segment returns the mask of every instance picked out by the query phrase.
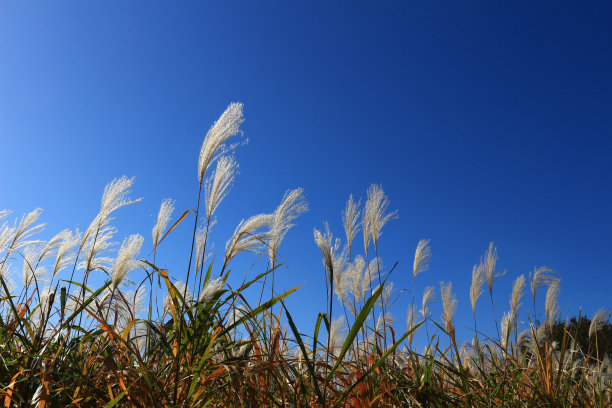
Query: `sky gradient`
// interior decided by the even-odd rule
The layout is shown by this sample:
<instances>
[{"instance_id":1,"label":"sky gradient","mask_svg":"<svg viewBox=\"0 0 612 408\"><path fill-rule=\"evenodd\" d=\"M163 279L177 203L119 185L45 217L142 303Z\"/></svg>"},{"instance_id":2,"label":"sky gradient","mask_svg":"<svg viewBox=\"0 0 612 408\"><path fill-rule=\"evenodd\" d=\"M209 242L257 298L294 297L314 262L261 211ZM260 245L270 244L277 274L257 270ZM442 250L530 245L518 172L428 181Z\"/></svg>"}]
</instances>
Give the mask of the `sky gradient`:
<instances>
[{"instance_id":1,"label":"sky gradient","mask_svg":"<svg viewBox=\"0 0 612 408\"><path fill-rule=\"evenodd\" d=\"M279 251L285 262L276 284L279 289L305 285L288 299L289 309L307 333L325 304L323 270L312 230L328 220L335 235L343 237L340 214L350 194L364 199L370 183L381 183L399 217L384 228L380 244L385 266L398 265L391 278L397 289L411 289L413 252L420 238L432 239L432 268L417 278L417 299L425 286L451 281L460 304L455 323L462 337L467 339L472 322L469 293L472 268L493 240L499 251L498 270L507 270L494 289L499 317L506 309L513 279L546 264L562 277L561 314L593 313L600 307L610 308L612 229L612 7L608 1L584 4L515 2L501 5L471 3L327 2L294 3L233 1L221 3L182 2L180 6L159 2L104 3L100 2L1 3L0 16L0 209L12 209L15 216L42 206L46 239L65 227L84 229L96 214L104 185L119 175L137 176L133 197L144 197L140 204L119 211L116 221L120 238L136 232L145 236L144 255L151 249L150 233L162 198L176 199L176 216L194 205L197 195L197 159L205 133L231 101L242 101L246 120L241 129L250 142L236 151L241 173L234 188L219 209L212 239L220 252L240 219L275 209L287 188L303 187L311 209L287 235ZM157 260L179 279L185 276L193 218L163 243ZM392 308L402 328L410 294L403 294ZM238 282L254 260L246 255L233 270ZM491 321L488 299L482 297L478 313L483 321Z\"/></svg>"}]
</instances>

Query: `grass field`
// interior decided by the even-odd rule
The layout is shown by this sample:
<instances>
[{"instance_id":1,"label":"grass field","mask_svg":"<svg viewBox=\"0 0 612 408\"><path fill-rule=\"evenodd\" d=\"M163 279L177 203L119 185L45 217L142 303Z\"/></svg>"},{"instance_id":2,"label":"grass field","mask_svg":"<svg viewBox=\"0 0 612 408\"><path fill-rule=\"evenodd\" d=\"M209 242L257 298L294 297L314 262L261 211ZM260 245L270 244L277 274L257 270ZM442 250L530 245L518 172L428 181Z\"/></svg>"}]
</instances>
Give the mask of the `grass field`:
<instances>
[{"instance_id":1,"label":"grass field","mask_svg":"<svg viewBox=\"0 0 612 408\"><path fill-rule=\"evenodd\" d=\"M609 325L609 312L603 309L591 318L587 339L579 343L578 333L562 323L557 302L561 282L554 272L543 267L515 280L508 311L495 318L496 334L480 333L475 308L493 306L493 285L500 274L496 271L497 251L492 243L473 270L470 297L474 318L474 337L470 343L460 343L455 334L454 316L457 303L450 281L426 289L423 296L409 295L408 332L404 332L389 313L389 267L383 267L378 258L380 232L395 216L381 187L372 184L363 207L351 198L343 211L344 245L327 230L314 230L314 240L322 255L321 278L327 282L327 312L313 311L314 332L305 334L295 324L283 301L298 287L269 299L284 235L307 207L301 188L287 192L275 212L254 216L241 222L213 263L209 262L208 232L212 226L216 210L231 188L237 166L232 154L242 121L242 104L232 104L207 133L198 164L197 208L180 213L172 223L173 201L163 201L152 234L153 247L143 250L143 236L131 235L116 249L112 241L117 231L111 224L113 212L137 202L129 197L133 179L122 177L111 182L104 190L100 210L84 232L64 230L48 241L38 241L40 209L11 221L10 211L0 211L0 402L3 406L160 407L426 407L450 406L493 407L609 407L612 402L612 363L609 355L599 355L598 335ZM156 250L180 223L192 223L191 255L184 282L174 281L156 264ZM262 273L234 288L226 283L228 276L242 271L229 269L236 255L247 252L265 256L267 264ZM428 241L422 240L416 249L413 270L413 286L427 271L431 255ZM412 347L416 330L427 335L428 347ZM145 280L128 284L128 275L136 269L147 271ZM432 298L441 298L443 312L440 317L429 311ZM105 284L92 286L90 276L102 277ZM532 320L538 311L546 317L542 323Z\"/></svg>"}]
</instances>

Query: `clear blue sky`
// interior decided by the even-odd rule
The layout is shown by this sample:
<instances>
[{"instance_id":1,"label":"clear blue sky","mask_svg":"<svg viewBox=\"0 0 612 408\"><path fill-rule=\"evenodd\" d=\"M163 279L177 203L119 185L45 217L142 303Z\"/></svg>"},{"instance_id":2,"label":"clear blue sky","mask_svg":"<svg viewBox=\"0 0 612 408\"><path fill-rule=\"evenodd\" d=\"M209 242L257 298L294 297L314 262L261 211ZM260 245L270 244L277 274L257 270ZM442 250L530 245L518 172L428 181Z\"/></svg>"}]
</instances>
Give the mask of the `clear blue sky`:
<instances>
[{"instance_id":1,"label":"clear blue sky","mask_svg":"<svg viewBox=\"0 0 612 408\"><path fill-rule=\"evenodd\" d=\"M2 2L0 6L0 208L12 209L17 215L42 206L47 238L62 228L86 227L97 211L104 184L123 174L137 177L134 196L145 198L139 205L120 211L116 221L121 237L136 232L144 234L148 253L151 228L162 198L176 198L177 213L195 205L197 160L204 133L232 100L245 103L244 133L251 141L236 152L242 170L234 189L221 206L213 239L219 251L241 218L275 209L285 189L303 186L311 209L286 237L280 251L289 268L278 274L277 288L306 284L287 302L302 327L307 330L325 306L323 271L311 231L327 219L336 235L342 235L340 213L350 193L363 198L370 183L381 183L400 217L386 226L380 242L384 264L400 263L392 278L396 288L410 288L413 251L420 238L430 238L433 255L431 270L417 279L418 298L424 286L451 279L460 303L456 323L464 337L471 322L469 291L472 267L493 240L499 249L498 269L509 271L495 287L498 314L505 312L513 278L543 264L556 270L563 279L560 303L564 314L610 307L612 230L612 7L609 2L559 2L490 4L457 2L240 2L44 2ZM185 225L171 236L160 251L159 262L179 278L184 274L191 226ZM410 296L404 295L393 310L402 326ZM479 301L481 320L491 320L487 298ZM233 271L238 279L252 260L245 256L243 267Z\"/></svg>"}]
</instances>

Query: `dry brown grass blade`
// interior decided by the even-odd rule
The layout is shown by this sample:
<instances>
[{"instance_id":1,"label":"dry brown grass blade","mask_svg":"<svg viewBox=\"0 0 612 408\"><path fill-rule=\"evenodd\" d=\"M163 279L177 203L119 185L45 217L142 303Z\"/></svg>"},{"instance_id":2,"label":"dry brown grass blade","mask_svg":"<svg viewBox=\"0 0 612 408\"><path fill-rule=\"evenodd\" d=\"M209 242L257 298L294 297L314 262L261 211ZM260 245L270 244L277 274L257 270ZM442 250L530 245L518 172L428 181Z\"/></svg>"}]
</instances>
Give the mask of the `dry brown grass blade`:
<instances>
[{"instance_id":1,"label":"dry brown grass blade","mask_svg":"<svg viewBox=\"0 0 612 408\"><path fill-rule=\"evenodd\" d=\"M190 210L185 211L182 215L168 230L159 241L157 244L158 247L164 239L168 236L170 232L178 226L183 219L187 216L189 212L193 212L195 213L196 211L192 209L188 209Z\"/></svg>"},{"instance_id":2,"label":"dry brown grass blade","mask_svg":"<svg viewBox=\"0 0 612 408\"><path fill-rule=\"evenodd\" d=\"M17 374L14 375L6 392L5 400L4 401L4 407L6 408L10 408L15 385L17 379L23 371L23 367L22 367Z\"/></svg>"}]
</instances>

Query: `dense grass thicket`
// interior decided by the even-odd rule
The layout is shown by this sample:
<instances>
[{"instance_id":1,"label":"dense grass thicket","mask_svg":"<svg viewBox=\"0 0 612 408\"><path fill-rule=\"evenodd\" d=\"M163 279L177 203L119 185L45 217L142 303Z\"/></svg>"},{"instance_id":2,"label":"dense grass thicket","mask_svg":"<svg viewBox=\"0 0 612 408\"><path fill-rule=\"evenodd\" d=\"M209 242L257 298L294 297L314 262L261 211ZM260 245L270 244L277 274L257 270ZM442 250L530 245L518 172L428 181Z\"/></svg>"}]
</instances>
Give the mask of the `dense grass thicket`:
<instances>
[{"instance_id":1,"label":"dense grass thicket","mask_svg":"<svg viewBox=\"0 0 612 408\"><path fill-rule=\"evenodd\" d=\"M469 303L474 313L473 340L463 344L456 338L454 320L457 303L450 281L426 288L423 294L406 293L408 331L390 315L393 265L384 266L378 256L381 231L395 216L381 187L372 184L363 205L350 197L342 214L345 237L335 239L328 228L314 231L314 240L322 255L321 277L327 284L326 311L313 310L314 331L306 334L296 326L284 301L297 287L279 295L272 290L283 238L307 207L301 188L287 192L275 211L243 220L211 263L209 233L215 222L214 214L234 182L237 166L232 153L241 138L242 104L232 103L205 136L198 165L199 190L194 192L195 207L173 216L174 202L163 200L152 234L152 244L143 247L144 237L132 234L119 245L112 241L117 232L111 224L115 211L138 202L129 196L134 179L121 177L106 185L99 210L85 231L63 230L48 241L39 240L41 209L11 220L10 211L0 211L0 402L3 406L154 407L423 407L451 406L482 407L609 407L612 401L609 311L602 309L589 319L579 317L570 324L559 313L560 278L544 266L515 279L507 311L494 311L496 333L482 334L475 308L494 307L494 282L502 275L496 271L497 250L492 243L473 269ZM188 224L193 233L187 271L164 270L158 266L157 249L179 224ZM417 244L412 272L413 287L427 270L431 254L428 240ZM258 259L259 275L247 279L244 271L231 268L236 255L250 253ZM426 348L412 346L417 329L427 340ZM236 288L227 283L229 274L245 280ZM440 299L441 310L434 309L433 298ZM535 321L536 312L545 317L542 322ZM184 276L184 282L171 279L175 275ZM131 276L146 276L133 282Z\"/></svg>"}]
</instances>

